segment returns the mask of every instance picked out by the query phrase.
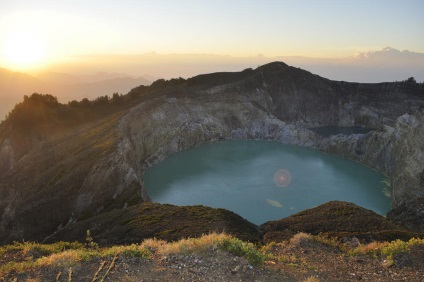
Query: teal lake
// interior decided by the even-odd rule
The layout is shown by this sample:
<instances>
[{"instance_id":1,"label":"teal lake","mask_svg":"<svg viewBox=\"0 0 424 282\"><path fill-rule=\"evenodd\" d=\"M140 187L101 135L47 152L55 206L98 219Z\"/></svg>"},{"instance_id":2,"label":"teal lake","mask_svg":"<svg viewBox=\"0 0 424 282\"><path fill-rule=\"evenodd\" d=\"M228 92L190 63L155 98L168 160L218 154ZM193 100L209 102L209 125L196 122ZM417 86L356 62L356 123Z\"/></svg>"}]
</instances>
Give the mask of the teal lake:
<instances>
[{"instance_id":1,"label":"teal lake","mask_svg":"<svg viewBox=\"0 0 424 282\"><path fill-rule=\"evenodd\" d=\"M174 154L145 172L144 179L146 191L154 202L182 205L202 205L230 210L258 225L270 220L280 219L303 210L314 207L332 200L337 200L351 202L383 215L390 210L390 200L388 196L387 177L380 173L356 162L315 150L275 142L243 140L235 140L204 145Z\"/></svg>"}]
</instances>

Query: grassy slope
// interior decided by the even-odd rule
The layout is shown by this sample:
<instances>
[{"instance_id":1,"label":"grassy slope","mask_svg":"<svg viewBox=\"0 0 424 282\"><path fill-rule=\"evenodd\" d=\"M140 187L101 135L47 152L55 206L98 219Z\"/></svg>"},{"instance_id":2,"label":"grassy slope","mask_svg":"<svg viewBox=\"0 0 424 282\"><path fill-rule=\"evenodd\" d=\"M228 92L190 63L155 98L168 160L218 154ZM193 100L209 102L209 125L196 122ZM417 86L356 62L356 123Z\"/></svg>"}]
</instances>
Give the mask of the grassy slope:
<instances>
[{"instance_id":1,"label":"grassy slope","mask_svg":"<svg viewBox=\"0 0 424 282\"><path fill-rule=\"evenodd\" d=\"M423 233L416 233L400 226L382 216L378 215L374 212L351 203L336 201L332 201L314 208L305 210L289 217L278 220L265 223L260 228L264 235L264 241L268 242L275 241L282 241L290 238L295 234L299 232L304 232L316 235L321 234L325 234L332 237L343 238L348 238L355 237L363 242L380 241L389 241L398 239L407 240L414 237L423 237Z\"/></svg>"},{"instance_id":2,"label":"grassy slope","mask_svg":"<svg viewBox=\"0 0 424 282\"><path fill-rule=\"evenodd\" d=\"M67 241L82 241L87 230L90 230L95 241L103 245L136 243L148 238L155 238L170 241L174 241L190 237L198 237L213 232L225 232L233 235L238 238L252 242L257 242L261 240L261 235L257 227L233 212L223 209L219 209L202 206L175 206L166 204L148 203L143 203L124 209L120 209L98 215L93 217L66 227L59 231L49 238L46 242L53 242L62 240Z\"/></svg>"}]
</instances>

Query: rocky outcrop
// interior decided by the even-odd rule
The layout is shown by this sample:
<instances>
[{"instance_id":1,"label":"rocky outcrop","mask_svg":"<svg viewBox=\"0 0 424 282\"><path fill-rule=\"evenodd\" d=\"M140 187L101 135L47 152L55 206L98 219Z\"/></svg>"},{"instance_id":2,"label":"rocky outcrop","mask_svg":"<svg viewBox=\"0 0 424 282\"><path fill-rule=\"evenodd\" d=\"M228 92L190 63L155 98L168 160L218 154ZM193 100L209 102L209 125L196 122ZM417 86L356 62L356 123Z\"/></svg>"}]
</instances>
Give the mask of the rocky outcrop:
<instances>
[{"instance_id":1,"label":"rocky outcrop","mask_svg":"<svg viewBox=\"0 0 424 282\"><path fill-rule=\"evenodd\" d=\"M363 84L331 81L305 71L278 62L237 73L219 73L199 76L186 80L177 80L160 87L145 87L138 93L136 89L127 96L137 96L140 102L133 108L110 115L102 120L71 127L51 135L40 141L26 144L25 150L19 150L19 145L9 143L13 125L0 132L0 165L3 171L0 176L0 242L9 242L15 240L41 240L66 225L104 212L150 200L143 188L143 171L173 153L209 142L234 138L271 140L308 147L314 147L359 161L388 174L392 181L393 206L410 201L423 194L423 183L421 175L424 168L422 155L423 113L419 111L424 105L423 85L411 83L395 83ZM329 125L336 126L366 126L375 129L372 133L358 135L322 137L307 128Z\"/></svg>"},{"instance_id":2,"label":"rocky outcrop","mask_svg":"<svg viewBox=\"0 0 424 282\"><path fill-rule=\"evenodd\" d=\"M162 97L143 103L132 109L126 116L121 119L119 127L123 133L124 138L122 142L127 144L128 154L133 156L142 164L141 171L163 159L173 153L209 142L214 142L225 139L255 139L274 140L286 143L309 147L314 145L315 134L306 128L300 128L292 124L287 123L277 118L266 109L267 96L259 93L254 97L232 95L230 98L221 97L201 92L196 98L185 98Z\"/></svg>"},{"instance_id":3,"label":"rocky outcrop","mask_svg":"<svg viewBox=\"0 0 424 282\"><path fill-rule=\"evenodd\" d=\"M414 112L414 114L405 114L397 118L394 126L384 125L379 129L365 135L342 136L342 135L335 136L322 140L318 147L322 150L352 159L374 168L384 173L390 177L392 192L392 205L396 207L420 197L424 196L424 181L422 175L424 175L424 110Z\"/></svg>"}]
</instances>

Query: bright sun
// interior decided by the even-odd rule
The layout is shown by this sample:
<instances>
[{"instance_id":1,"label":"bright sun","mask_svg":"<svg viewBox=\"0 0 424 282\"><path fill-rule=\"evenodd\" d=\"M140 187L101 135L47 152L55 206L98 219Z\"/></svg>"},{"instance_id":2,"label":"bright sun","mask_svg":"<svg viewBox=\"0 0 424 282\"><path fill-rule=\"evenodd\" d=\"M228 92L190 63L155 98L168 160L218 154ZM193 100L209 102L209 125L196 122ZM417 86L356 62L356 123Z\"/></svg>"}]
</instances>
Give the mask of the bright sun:
<instances>
[{"instance_id":1,"label":"bright sun","mask_svg":"<svg viewBox=\"0 0 424 282\"><path fill-rule=\"evenodd\" d=\"M3 56L8 65L13 68L23 69L37 67L43 61L45 54L45 49L42 40L33 34L25 32L20 32L12 35L4 42L3 51Z\"/></svg>"}]
</instances>

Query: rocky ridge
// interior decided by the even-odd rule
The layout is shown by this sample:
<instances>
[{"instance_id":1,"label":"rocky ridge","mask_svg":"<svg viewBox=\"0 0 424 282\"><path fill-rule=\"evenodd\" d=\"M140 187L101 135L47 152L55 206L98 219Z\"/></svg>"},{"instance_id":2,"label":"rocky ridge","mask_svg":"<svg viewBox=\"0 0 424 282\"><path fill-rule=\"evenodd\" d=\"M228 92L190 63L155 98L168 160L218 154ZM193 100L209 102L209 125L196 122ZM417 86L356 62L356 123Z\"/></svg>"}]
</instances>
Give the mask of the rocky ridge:
<instances>
[{"instance_id":1,"label":"rocky ridge","mask_svg":"<svg viewBox=\"0 0 424 282\"><path fill-rule=\"evenodd\" d=\"M234 138L272 140L307 147L313 147L353 159L386 173L391 178L393 207L413 201L424 193L422 177L424 165L422 155L424 145L423 130L424 89L422 85L403 82L395 83L366 84L331 81L305 71L276 62L251 70L246 70L239 73L220 73L198 76L172 85L145 91L134 89L128 94L140 96L140 104L100 120L69 128L30 143L26 151L19 148L12 136L13 126L7 128L5 123L0 135L0 167L3 172L0 176L0 208L2 216L0 222L0 242L9 242L16 240L41 240L65 226L103 212L150 200L143 188L143 174L144 170L176 152L208 142ZM328 138L319 135L308 128L328 125L335 126L363 126L375 129L368 134L332 136Z\"/></svg>"}]
</instances>

